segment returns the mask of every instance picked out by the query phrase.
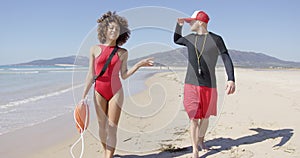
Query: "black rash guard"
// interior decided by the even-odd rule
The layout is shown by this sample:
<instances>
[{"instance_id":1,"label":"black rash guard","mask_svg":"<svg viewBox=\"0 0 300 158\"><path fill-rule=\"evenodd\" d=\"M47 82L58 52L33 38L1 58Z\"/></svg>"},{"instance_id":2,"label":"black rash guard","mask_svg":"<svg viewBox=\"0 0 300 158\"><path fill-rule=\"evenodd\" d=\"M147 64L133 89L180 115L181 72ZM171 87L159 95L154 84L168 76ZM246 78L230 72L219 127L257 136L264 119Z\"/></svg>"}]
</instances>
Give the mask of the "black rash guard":
<instances>
[{"instance_id":1,"label":"black rash guard","mask_svg":"<svg viewBox=\"0 0 300 158\"><path fill-rule=\"evenodd\" d=\"M219 55L221 55L223 61L225 66L226 72L228 77L228 81L235 81L233 64L223 40L220 36L210 32L207 35L201 34L203 35L195 34L190 34L184 37L182 35L182 27L177 23L176 29L174 35L174 43L181 45L186 46L188 50L188 64L186 76L185 81L186 84L190 84L200 86L206 86L212 88L216 88L216 80L215 69L217 61ZM199 65L198 60L195 48L195 41L197 41L196 46L197 46L198 54L200 54L202 50L202 48L204 41L206 35L206 39L203 51L202 55L201 55ZM200 67L201 72L198 71Z\"/></svg>"}]
</instances>

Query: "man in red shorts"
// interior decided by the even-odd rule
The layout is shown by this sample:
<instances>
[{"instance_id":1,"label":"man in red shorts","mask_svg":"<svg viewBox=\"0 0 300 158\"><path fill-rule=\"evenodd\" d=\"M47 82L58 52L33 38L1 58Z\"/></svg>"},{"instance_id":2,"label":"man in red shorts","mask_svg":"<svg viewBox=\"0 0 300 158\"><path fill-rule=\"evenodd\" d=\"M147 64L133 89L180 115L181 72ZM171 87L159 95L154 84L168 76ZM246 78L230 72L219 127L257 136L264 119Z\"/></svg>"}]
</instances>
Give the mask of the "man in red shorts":
<instances>
[{"instance_id":1,"label":"man in red shorts","mask_svg":"<svg viewBox=\"0 0 300 158\"><path fill-rule=\"evenodd\" d=\"M188 64L184 88L184 107L191 121L191 125L190 127L193 151L193 157L198 157L198 144L201 149L206 149L204 142L204 137L207 130L210 116L212 115L216 116L217 112L217 99L216 80L215 69L218 57L220 55L224 63L228 79L226 89L226 94L232 94L235 90L235 81L233 64L226 47L223 41L222 37L207 30L207 25L209 21L209 17L204 11L195 11L191 18L178 18L176 29L174 35L174 43L181 45L186 46L188 50ZM190 23L192 33L183 37L181 34L184 22Z\"/></svg>"}]
</instances>

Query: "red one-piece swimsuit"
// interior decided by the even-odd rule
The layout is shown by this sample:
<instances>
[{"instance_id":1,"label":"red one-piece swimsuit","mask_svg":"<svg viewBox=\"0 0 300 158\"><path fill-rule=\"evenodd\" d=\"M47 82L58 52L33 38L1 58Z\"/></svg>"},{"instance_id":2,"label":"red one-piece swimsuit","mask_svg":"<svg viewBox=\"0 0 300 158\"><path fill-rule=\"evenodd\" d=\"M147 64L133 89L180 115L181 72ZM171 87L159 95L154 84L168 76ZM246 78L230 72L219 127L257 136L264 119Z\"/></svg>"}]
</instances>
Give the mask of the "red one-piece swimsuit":
<instances>
[{"instance_id":1,"label":"red one-piece swimsuit","mask_svg":"<svg viewBox=\"0 0 300 158\"><path fill-rule=\"evenodd\" d=\"M113 57L108 67L103 75L97 78L95 82L95 87L94 87L97 92L108 101L113 97L115 93L119 91L122 87L121 81L120 80L119 73L121 66L121 61L118 55L118 53L116 53ZM98 75L101 71L106 61L109 57L115 46L111 46L99 45L102 51L100 55L95 58L94 65L95 74Z\"/></svg>"}]
</instances>

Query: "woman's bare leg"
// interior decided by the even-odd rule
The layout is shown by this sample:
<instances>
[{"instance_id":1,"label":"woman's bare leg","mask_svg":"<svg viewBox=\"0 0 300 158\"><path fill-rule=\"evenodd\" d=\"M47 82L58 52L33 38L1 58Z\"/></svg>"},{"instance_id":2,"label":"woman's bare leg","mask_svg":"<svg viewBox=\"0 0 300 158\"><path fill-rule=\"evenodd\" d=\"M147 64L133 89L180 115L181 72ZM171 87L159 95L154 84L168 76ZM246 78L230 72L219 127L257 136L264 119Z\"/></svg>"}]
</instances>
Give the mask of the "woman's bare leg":
<instances>
[{"instance_id":1,"label":"woman's bare leg","mask_svg":"<svg viewBox=\"0 0 300 158\"><path fill-rule=\"evenodd\" d=\"M117 141L117 132L118 124L122 108L123 101L124 97L123 91L121 88L113 97L109 102L108 109L108 124L107 128L108 132L107 139L107 143L106 158L112 158L115 151L115 149Z\"/></svg>"},{"instance_id":2,"label":"woman's bare leg","mask_svg":"<svg viewBox=\"0 0 300 158\"><path fill-rule=\"evenodd\" d=\"M104 155L106 150L107 145L106 140L107 142L107 131L106 129L108 120L107 118L108 110L107 106L108 102L96 91L95 90L94 97L94 103L97 116L98 123L99 127L99 135L104 152Z\"/></svg>"},{"instance_id":3,"label":"woman's bare leg","mask_svg":"<svg viewBox=\"0 0 300 158\"><path fill-rule=\"evenodd\" d=\"M205 118L201 119L199 127L199 138L198 142L201 149L205 150L209 149L205 146L204 139L204 138L206 134L207 129L208 129L209 120L208 118Z\"/></svg>"},{"instance_id":4,"label":"woman's bare leg","mask_svg":"<svg viewBox=\"0 0 300 158\"><path fill-rule=\"evenodd\" d=\"M191 119L190 132L191 130L191 137L193 152L193 158L196 158L200 157L198 155L198 140L199 126L199 122L198 124L199 120L197 119Z\"/></svg>"}]
</instances>

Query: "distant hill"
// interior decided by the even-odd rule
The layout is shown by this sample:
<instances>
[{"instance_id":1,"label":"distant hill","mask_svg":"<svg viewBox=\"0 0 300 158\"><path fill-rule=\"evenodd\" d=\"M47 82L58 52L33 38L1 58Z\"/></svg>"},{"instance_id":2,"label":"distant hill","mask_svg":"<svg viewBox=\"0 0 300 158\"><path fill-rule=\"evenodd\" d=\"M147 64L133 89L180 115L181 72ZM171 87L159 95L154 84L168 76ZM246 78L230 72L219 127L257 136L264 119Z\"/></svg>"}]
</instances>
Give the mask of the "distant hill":
<instances>
[{"instance_id":1,"label":"distant hill","mask_svg":"<svg viewBox=\"0 0 300 158\"><path fill-rule=\"evenodd\" d=\"M63 57L55 58L47 60L35 60L30 62L17 64L18 65L71 65L84 66L88 66L89 61L88 57L82 56L70 56L66 57Z\"/></svg>"},{"instance_id":2,"label":"distant hill","mask_svg":"<svg viewBox=\"0 0 300 158\"><path fill-rule=\"evenodd\" d=\"M229 53L233 61L235 67L255 68L300 68L300 62L285 61L260 53L242 51L234 50L229 50ZM151 55L140 58L135 59L128 61L128 65L132 66L143 58L151 57L155 57L155 66L187 66L187 48L178 48L173 50L162 52L155 53ZM69 56L67 57L63 57L46 60L35 60L30 62L18 64L16 65L71 65L84 66L88 66L89 62L88 57L82 56ZM219 57L217 65L222 67L223 63Z\"/></svg>"},{"instance_id":3,"label":"distant hill","mask_svg":"<svg viewBox=\"0 0 300 158\"><path fill-rule=\"evenodd\" d=\"M300 62L295 62L285 61L266 55L262 53L249 52L233 50L229 50L229 53L235 66L237 67L254 68L281 68L279 67L288 68L300 68ZM140 58L135 59L129 61L129 65L133 65L143 58L152 57L156 58L155 59L155 65L160 66L186 66L187 64L187 49L185 48L179 48L172 50L163 52L155 53L151 55ZM219 58L217 65L218 66L223 66L223 61Z\"/></svg>"},{"instance_id":4,"label":"distant hill","mask_svg":"<svg viewBox=\"0 0 300 158\"><path fill-rule=\"evenodd\" d=\"M266 55L262 53L249 52L233 50L229 50L229 53L233 61L234 65L241 67L245 67L264 68L281 68L279 67L288 68L300 68L300 62L294 62L281 60L277 58L270 56Z\"/></svg>"}]
</instances>

